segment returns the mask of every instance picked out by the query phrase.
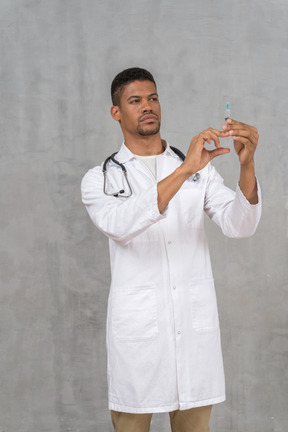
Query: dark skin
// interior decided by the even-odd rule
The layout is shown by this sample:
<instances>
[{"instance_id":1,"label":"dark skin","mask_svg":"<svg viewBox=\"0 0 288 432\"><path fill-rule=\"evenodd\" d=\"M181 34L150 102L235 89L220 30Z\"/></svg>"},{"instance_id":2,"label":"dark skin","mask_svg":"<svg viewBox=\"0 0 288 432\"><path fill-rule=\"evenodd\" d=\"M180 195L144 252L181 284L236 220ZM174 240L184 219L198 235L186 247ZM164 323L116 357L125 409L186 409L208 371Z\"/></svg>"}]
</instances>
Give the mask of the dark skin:
<instances>
[{"instance_id":1,"label":"dark skin","mask_svg":"<svg viewBox=\"0 0 288 432\"><path fill-rule=\"evenodd\" d=\"M182 165L178 168L169 176L158 183L158 207L160 212L164 210L167 205L183 184L190 176L206 166L214 157L229 153L230 149L220 147L220 143L219 138L231 135L234 142L234 147L239 159L240 165L240 176L239 185L247 200L252 204L258 204L257 187L254 166L254 155L258 142L259 135L256 128L231 119L227 119L227 123L222 126L223 132L210 128L202 132L198 135L192 138L185 160ZM213 141L216 148L212 150L208 150L204 147L206 142L210 145Z\"/></svg>"},{"instance_id":2,"label":"dark skin","mask_svg":"<svg viewBox=\"0 0 288 432\"><path fill-rule=\"evenodd\" d=\"M257 204L258 200L257 189L254 166L254 156L259 137L257 129L252 126L228 118L226 122L222 127L222 131L213 128L209 128L192 138L185 160L173 173L158 183L158 208L161 213L189 177L203 168L214 158L229 153L230 149L221 147L219 139L231 135L234 142L234 147L239 159L240 167L240 176L239 185L246 199L252 204ZM164 152L160 133L161 109L155 85L149 81L135 81L125 86L121 98L120 106L112 106L111 111L112 117L119 122L122 129L126 145L134 154L143 155L155 155ZM205 146L206 142L216 147L209 151Z\"/></svg>"},{"instance_id":3,"label":"dark skin","mask_svg":"<svg viewBox=\"0 0 288 432\"><path fill-rule=\"evenodd\" d=\"M258 130L254 127L231 119L227 119L227 124L222 126L222 129L228 132L232 137L234 141L234 148L238 156L241 167L239 185L247 200L252 204L257 204L258 202L257 185L255 176L254 157L259 138Z\"/></svg>"}]
</instances>

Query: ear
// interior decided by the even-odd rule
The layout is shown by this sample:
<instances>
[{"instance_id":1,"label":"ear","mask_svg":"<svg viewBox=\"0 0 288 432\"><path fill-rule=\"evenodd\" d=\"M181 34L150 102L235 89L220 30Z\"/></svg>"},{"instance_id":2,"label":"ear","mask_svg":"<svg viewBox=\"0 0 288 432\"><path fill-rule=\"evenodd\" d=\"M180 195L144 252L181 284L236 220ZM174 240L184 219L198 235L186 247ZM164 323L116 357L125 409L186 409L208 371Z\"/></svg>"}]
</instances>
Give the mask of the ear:
<instances>
[{"instance_id":1,"label":"ear","mask_svg":"<svg viewBox=\"0 0 288 432\"><path fill-rule=\"evenodd\" d=\"M112 116L114 120L119 121L120 121L120 111L119 106L115 105L114 104L111 108L110 113L111 111L111 116Z\"/></svg>"}]
</instances>

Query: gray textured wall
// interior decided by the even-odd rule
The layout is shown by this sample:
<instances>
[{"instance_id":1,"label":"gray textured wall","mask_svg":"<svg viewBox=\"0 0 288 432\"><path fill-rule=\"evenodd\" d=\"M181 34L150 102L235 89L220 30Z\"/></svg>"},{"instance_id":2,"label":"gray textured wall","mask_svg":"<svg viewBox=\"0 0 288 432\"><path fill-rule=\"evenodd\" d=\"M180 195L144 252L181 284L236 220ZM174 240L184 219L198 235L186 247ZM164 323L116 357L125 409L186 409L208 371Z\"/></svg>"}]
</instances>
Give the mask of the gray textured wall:
<instances>
[{"instance_id":1,"label":"gray textured wall","mask_svg":"<svg viewBox=\"0 0 288 432\"><path fill-rule=\"evenodd\" d=\"M162 0L81 0L0 0L1 85L1 150L0 154L1 220L0 256L1 263L0 346L0 432L94 432L111 431L107 402L105 336L106 305L110 278L107 242L91 223L80 201L79 184L84 173L118 148L122 138L119 127L110 117L109 85L115 74L126 67L138 65L151 69L157 79L163 113L162 137L185 151L192 136L209 126L220 127L223 121L226 94L230 97L233 117L257 126L261 136L257 157L257 171L263 190L263 218L254 238L238 241L224 239L217 227L207 222L218 294L227 382L227 402L216 407L213 413L212 432L288 432L287 258L288 212L287 128L288 110L288 4L286 0L220 1ZM238 163L235 154L214 161L229 186L234 187L238 177ZM167 431L167 415L158 415L153 418L152 432Z\"/></svg>"}]
</instances>

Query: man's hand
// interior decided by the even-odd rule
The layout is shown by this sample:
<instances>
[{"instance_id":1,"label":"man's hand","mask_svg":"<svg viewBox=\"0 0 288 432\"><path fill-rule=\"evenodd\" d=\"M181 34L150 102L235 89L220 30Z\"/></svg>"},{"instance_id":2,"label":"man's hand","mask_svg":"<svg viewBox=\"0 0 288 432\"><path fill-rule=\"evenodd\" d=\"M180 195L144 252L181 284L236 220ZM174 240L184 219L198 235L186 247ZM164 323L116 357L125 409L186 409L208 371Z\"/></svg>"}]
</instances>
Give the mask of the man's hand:
<instances>
[{"instance_id":1,"label":"man's hand","mask_svg":"<svg viewBox=\"0 0 288 432\"><path fill-rule=\"evenodd\" d=\"M232 137L234 141L234 146L235 150L238 155L241 166L248 165L252 163L254 159L254 155L258 142L259 137L257 129L254 127L231 119L227 119L227 124L223 125L222 128L224 131L229 133Z\"/></svg>"},{"instance_id":2,"label":"man's hand","mask_svg":"<svg viewBox=\"0 0 288 432\"><path fill-rule=\"evenodd\" d=\"M219 139L221 137L225 137L229 136L229 131L219 131L215 129L209 128L198 135L192 138L185 160L181 166L181 171L186 174L186 177L189 178L193 174L205 167L211 160L217 156L229 153L230 149L221 147ZM213 141L216 148L212 150L207 150L205 147L205 143L211 144Z\"/></svg>"},{"instance_id":3,"label":"man's hand","mask_svg":"<svg viewBox=\"0 0 288 432\"><path fill-rule=\"evenodd\" d=\"M258 142L258 132L256 128L228 118L227 124L222 126L223 132L210 128L202 132L198 135L192 138L185 160L172 174L158 183L158 208L161 213L183 184L189 177L205 167L211 160L217 156L229 153L231 149L221 147L219 138L224 138L232 135L234 142L234 147L238 155L241 166L240 178L239 185L243 193L251 204L256 204L258 201L257 187L254 168L254 155ZM206 142L211 145L214 141L215 148L208 151L205 147Z\"/></svg>"},{"instance_id":4,"label":"man's hand","mask_svg":"<svg viewBox=\"0 0 288 432\"><path fill-rule=\"evenodd\" d=\"M226 148L221 148L220 145L219 138L229 136L228 132L223 131L219 131L215 129L209 128L198 135L192 138L185 160L173 173L158 183L158 208L161 213L169 203L169 202L178 191L184 182L192 175L206 166L210 160L219 155L225 154L230 152L230 149ZM207 150L205 147L205 143L211 144L213 140L216 148L212 150Z\"/></svg>"},{"instance_id":5,"label":"man's hand","mask_svg":"<svg viewBox=\"0 0 288 432\"><path fill-rule=\"evenodd\" d=\"M251 204L257 204L258 202L257 186L256 182L254 166L254 155L258 142L259 137L257 129L254 127L231 119L227 119L227 124L222 126L222 129L229 133L232 137L234 141L234 146L235 150L238 155L241 168L239 185L244 195Z\"/></svg>"}]
</instances>

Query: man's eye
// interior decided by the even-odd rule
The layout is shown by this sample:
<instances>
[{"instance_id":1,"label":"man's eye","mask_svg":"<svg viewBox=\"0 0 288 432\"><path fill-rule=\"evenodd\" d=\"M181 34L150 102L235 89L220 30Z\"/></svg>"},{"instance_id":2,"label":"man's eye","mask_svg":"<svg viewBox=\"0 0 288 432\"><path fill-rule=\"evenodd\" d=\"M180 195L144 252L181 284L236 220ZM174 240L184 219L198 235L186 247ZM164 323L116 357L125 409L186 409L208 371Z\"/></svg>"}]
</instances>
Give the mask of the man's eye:
<instances>
[{"instance_id":1,"label":"man's eye","mask_svg":"<svg viewBox=\"0 0 288 432\"><path fill-rule=\"evenodd\" d=\"M151 100L154 101L158 102L158 98L156 97L152 97Z\"/></svg>"},{"instance_id":2,"label":"man's eye","mask_svg":"<svg viewBox=\"0 0 288 432\"><path fill-rule=\"evenodd\" d=\"M135 99L131 101L132 105L133 103L137 103L141 100L137 99Z\"/></svg>"}]
</instances>

